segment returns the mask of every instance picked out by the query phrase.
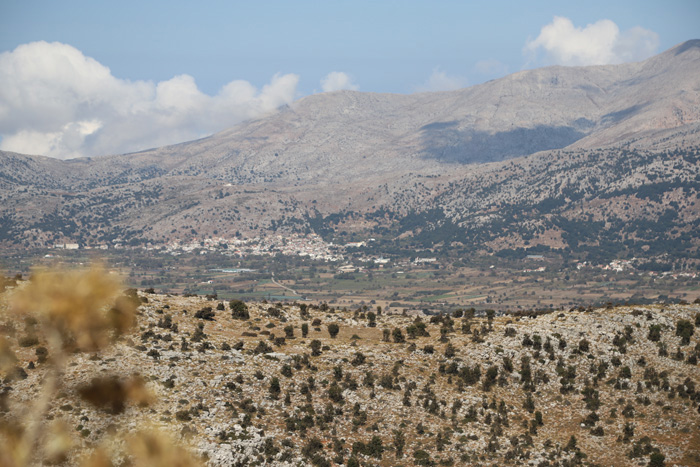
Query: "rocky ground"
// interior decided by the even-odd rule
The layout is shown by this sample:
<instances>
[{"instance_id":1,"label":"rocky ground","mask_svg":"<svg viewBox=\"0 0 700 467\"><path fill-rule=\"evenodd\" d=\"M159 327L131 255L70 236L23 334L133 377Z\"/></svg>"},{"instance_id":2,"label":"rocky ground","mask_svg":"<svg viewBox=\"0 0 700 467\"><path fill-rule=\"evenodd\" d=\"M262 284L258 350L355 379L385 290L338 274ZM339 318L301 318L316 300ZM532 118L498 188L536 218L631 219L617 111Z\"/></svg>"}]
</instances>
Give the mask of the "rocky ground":
<instances>
[{"instance_id":1,"label":"rocky ground","mask_svg":"<svg viewBox=\"0 0 700 467\"><path fill-rule=\"evenodd\" d=\"M468 309L449 317L386 315L375 309L341 310L304 303L224 303L212 297L182 297L139 292L141 302L136 330L100 354L72 354L63 376L63 385L51 404L47 419L63 419L74 431L75 448L67 463L74 464L80 453L102 445L115 431L130 432L144 426L155 426L173 435L210 465L384 465L700 465L700 369L696 363L700 352L700 304L627 306L511 316L476 316ZM24 326L4 321L3 328L19 349L17 368L4 374L0 418L9 423L37 398L46 370L36 351L43 342L26 342ZM84 387L113 375L125 379L138 374L153 397L150 405L114 404L86 396Z\"/></svg>"}]
</instances>

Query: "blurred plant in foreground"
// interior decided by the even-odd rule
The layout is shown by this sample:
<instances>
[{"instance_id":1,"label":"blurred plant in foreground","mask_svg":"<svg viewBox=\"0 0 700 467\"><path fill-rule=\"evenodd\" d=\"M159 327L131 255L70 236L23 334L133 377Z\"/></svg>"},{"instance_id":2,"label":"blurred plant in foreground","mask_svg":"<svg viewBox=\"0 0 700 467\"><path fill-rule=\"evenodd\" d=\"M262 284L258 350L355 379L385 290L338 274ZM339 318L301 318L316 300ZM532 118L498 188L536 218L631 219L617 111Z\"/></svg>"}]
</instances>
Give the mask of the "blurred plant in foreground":
<instances>
[{"instance_id":1,"label":"blurred plant in foreground","mask_svg":"<svg viewBox=\"0 0 700 467\"><path fill-rule=\"evenodd\" d=\"M15 325L23 320L30 335L18 340L20 346L28 347L43 340L49 349L37 350L38 363L47 365L41 385L41 392L35 401L21 413L11 413L0 420L0 467L17 467L46 462L51 463L65 462L74 444L69 430L63 421L55 420L49 425L45 418L59 388L69 355L75 352L98 352L105 349L135 325L135 314L139 301L135 291L125 295L121 283L117 277L100 267L93 267L88 269L39 271L26 283L19 285L11 292L5 318L10 319L4 330L14 330ZM123 412L126 400L145 405L151 400L142 379L137 376L125 380L118 377L95 378L88 384L77 388L77 393L86 401L112 414ZM174 448L156 431L140 433L136 441L128 441L126 455L133 465L196 465L181 448ZM11 339L0 336L0 371L11 381L14 373L27 373L16 365L18 360L12 348ZM103 449L98 449L82 463L87 466L111 466L111 461ZM0 397L0 413L10 410L5 395Z\"/></svg>"},{"instance_id":2,"label":"blurred plant in foreground","mask_svg":"<svg viewBox=\"0 0 700 467\"><path fill-rule=\"evenodd\" d=\"M150 429L137 432L126 437L126 447L133 466L154 467L195 467L201 464L194 460L186 449L177 445L166 435L155 429ZM81 467L109 467L113 465L109 459L110 457L105 448L99 448L82 462Z\"/></svg>"},{"instance_id":3,"label":"blurred plant in foreground","mask_svg":"<svg viewBox=\"0 0 700 467\"><path fill-rule=\"evenodd\" d=\"M134 325L134 315L137 303L122 294L121 284L117 277L98 267L94 267L86 270L59 271L41 271L34 275L27 286L15 292L10 305L10 312L22 316L31 316L37 320L49 344L65 349L71 345L82 351L97 351L104 348ZM53 347L52 351L61 350Z\"/></svg>"}]
</instances>

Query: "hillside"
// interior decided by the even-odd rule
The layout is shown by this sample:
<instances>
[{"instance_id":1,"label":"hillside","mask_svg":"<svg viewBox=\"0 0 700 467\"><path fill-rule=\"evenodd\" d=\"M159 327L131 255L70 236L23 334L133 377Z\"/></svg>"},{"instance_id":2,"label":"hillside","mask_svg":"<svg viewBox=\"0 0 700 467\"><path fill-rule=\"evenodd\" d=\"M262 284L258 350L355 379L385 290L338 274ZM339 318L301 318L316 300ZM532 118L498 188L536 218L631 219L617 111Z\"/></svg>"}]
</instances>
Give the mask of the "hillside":
<instances>
[{"instance_id":1,"label":"hillside","mask_svg":"<svg viewBox=\"0 0 700 467\"><path fill-rule=\"evenodd\" d=\"M461 310L453 316L404 316L371 309L344 310L296 303L222 303L213 298L169 296L141 292L137 326L110 348L97 353L75 353L69 357L61 390L49 407L47 420L63 420L71 432L70 462L99 445L118 456L125 444L104 442L147 427L167 433L212 465L510 465L700 465L698 336L700 305L657 305L575 310L488 317ZM32 331L5 319L2 327L19 358L15 368L4 375L0 420L11 424L36 397L50 364L41 360L43 340L26 340ZM150 405L140 406L114 394L98 396L111 377L138 377L151 397ZM337 324L337 337L328 333Z\"/></svg>"},{"instance_id":2,"label":"hillside","mask_svg":"<svg viewBox=\"0 0 700 467\"><path fill-rule=\"evenodd\" d=\"M700 145L700 41L689 41L641 63L588 67L554 67L525 71L458 91L404 95L377 94L346 91L309 96L266 117L242 124L202 140L131 154L64 161L0 152L0 240L7 246L45 246L57 243L80 243L84 245L159 244L185 239L314 230L329 237L342 232L356 236L386 234L387 240L421 235L447 225L452 233L441 235L446 242L468 238L470 250L486 252L540 245L581 253L580 245L595 246L628 241L626 249L637 255L669 230L679 255L695 257L697 253L697 237L688 233L697 227L697 149ZM583 223L599 222L609 234L570 239ZM663 225L664 231L649 229L649 223ZM644 206L648 198L657 204Z\"/></svg>"}]
</instances>

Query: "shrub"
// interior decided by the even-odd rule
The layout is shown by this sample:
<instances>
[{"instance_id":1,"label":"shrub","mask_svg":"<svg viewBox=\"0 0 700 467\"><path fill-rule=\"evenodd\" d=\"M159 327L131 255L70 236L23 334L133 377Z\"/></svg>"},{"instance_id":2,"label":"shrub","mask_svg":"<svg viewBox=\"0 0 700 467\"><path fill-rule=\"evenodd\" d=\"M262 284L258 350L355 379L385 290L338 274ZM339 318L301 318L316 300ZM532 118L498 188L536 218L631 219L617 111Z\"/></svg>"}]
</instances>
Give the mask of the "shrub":
<instances>
[{"instance_id":1,"label":"shrub","mask_svg":"<svg viewBox=\"0 0 700 467\"><path fill-rule=\"evenodd\" d=\"M205 323L199 322L196 329L192 336L191 341L194 342L199 342L206 338L208 336L203 332L204 324Z\"/></svg>"},{"instance_id":2,"label":"shrub","mask_svg":"<svg viewBox=\"0 0 700 467\"><path fill-rule=\"evenodd\" d=\"M435 463L430 457L429 453L424 450L416 450L413 455L415 464L421 466L430 467L435 465Z\"/></svg>"},{"instance_id":3,"label":"shrub","mask_svg":"<svg viewBox=\"0 0 700 467\"><path fill-rule=\"evenodd\" d=\"M503 367L504 371L508 373L512 373L514 369L513 363L511 358L507 356L503 356Z\"/></svg>"},{"instance_id":4,"label":"shrub","mask_svg":"<svg viewBox=\"0 0 700 467\"><path fill-rule=\"evenodd\" d=\"M327 326L327 327L329 334L331 338L335 338L339 332L339 327L336 323L332 323Z\"/></svg>"},{"instance_id":5,"label":"shrub","mask_svg":"<svg viewBox=\"0 0 700 467\"><path fill-rule=\"evenodd\" d=\"M175 416L178 421L182 421L182 422L191 420L191 416L189 410L181 410L176 412Z\"/></svg>"},{"instance_id":6,"label":"shrub","mask_svg":"<svg viewBox=\"0 0 700 467\"><path fill-rule=\"evenodd\" d=\"M651 467L664 467L665 465L665 457L662 453L658 452L653 452L650 456L650 458L648 466Z\"/></svg>"},{"instance_id":7,"label":"shrub","mask_svg":"<svg viewBox=\"0 0 700 467\"><path fill-rule=\"evenodd\" d=\"M365 355L359 352L357 352L354 357L351 363L353 366L357 366L361 365L365 363L366 359Z\"/></svg>"},{"instance_id":8,"label":"shrub","mask_svg":"<svg viewBox=\"0 0 700 467\"><path fill-rule=\"evenodd\" d=\"M679 320L676 325L676 336L681 337L681 345L688 345L690 342L690 338L694 333L694 325L688 320Z\"/></svg>"},{"instance_id":9,"label":"shrub","mask_svg":"<svg viewBox=\"0 0 700 467\"><path fill-rule=\"evenodd\" d=\"M340 386L334 381L329 387L328 392L328 396L330 400L336 403L342 403L344 399L343 400L342 390Z\"/></svg>"},{"instance_id":10,"label":"shrub","mask_svg":"<svg viewBox=\"0 0 700 467\"><path fill-rule=\"evenodd\" d=\"M375 313L370 311L370 312L367 313L368 325L370 327L376 327L376 317Z\"/></svg>"},{"instance_id":11,"label":"shrub","mask_svg":"<svg viewBox=\"0 0 700 467\"><path fill-rule=\"evenodd\" d=\"M394 389L393 388L393 377L389 374L384 374L380 379L378 384L384 388L390 390Z\"/></svg>"},{"instance_id":12,"label":"shrub","mask_svg":"<svg viewBox=\"0 0 700 467\"><path fill-rule=\"evenodd\" d=\"M498 367L494 365L495 366L490 366L487 370L483 383L483 387L484 391L490 391L491 387L495 384L498 376Z\"/></svg>"},{"instance_id":13,"label":"shrub","mask_svg":"<svg viewBox=\"0 0 700 467\"><path fill-rule=\"evenodd\" d=\"M28 335L21 338L20 338L18 342L21 347L31 347L37 345L39 342L37 336L33 335Z\"/></svg>"},{"instance_id":14,"label":"shrub","mask_svg":"<svg viewBox=\"0 0 700 467\"><path fill-rule=\"evenodd\" d=\"M293 375L291 366L287 364L284 364L281 369L280 372L283 376L288 377L292 377L292 375Z\"/></svg>"},{"instance_id":15,"label":"shrub","mask_svg":"<svg viewBox=\"0 0 700 467\"><path fill-rule=\"evenodd\" d=\"M281 392L281 389L279 380L276 376L271 379L269 390L270 396L273 400L277 400L278 399Z\"/></svg>"},{"instance_id":16,"label":"shrub","mask_svg":"<svg viewBox=\"0 0 700 467\"><path fill-rule=\"evenodd\" d=\"M312 437L302 449L301 452L304 457L310 458L319 452L323 450L323 445L321 441L316 437Z\"/></svg>"},{"instance_id":17,"label":"shrub","mask_svg":"<svg viewBox=\"0 0 700 467\"><path fill-rule=\"evenodd\" d=\"M405 342L405 339L403 334L400 328L395 328L392 332L392 336L395 343L401 343Z\"/></svg>"},{"instance_id":18,"label":"shrub","mask_svg":"<svg viewBox=\"0 0 700 467\"><path fill-rule=\"evenodd\" d=\"M649 327L648 339L653 342L659 342L661 337L661 326L657 324L654 324Z\"/></svg>"},{"instance_id":19,"label":"shrub","mask_svg":"<svg viewBox=\"0 0 700 467\"><path fill-rule=\"evenodd\" d=\"M366 450L365 454L376 458L377 459L381 459L384 450L381 438L378 436L374 435L366 446Z\"/></svg>"},{"instance_id":20,"label":"shrub","mask_svg":"<svg viewBox=\"0 0 700 467\"><path fill-rule=\"evenodd\" d=\"M229 302L229 306L232 311L232 318L235 319L246 320L250 318L248 306L240 300L233 300Z\"/></svg>"},{"instance_id":21,"label":"shrub","mask_svg":"<svg viewBox=\"0 0 700 467\"><path fill-rule=\"evenodd\" d=\"M215 313L212 309L212 307L204 307L196 312L195 314L195 318L207 320L211 321L215 318Z\"/></svg>"},{"instance_id":22,"label":"shrub","mask_svg":"<svg viewBox=\"0 0 700 467\"><path fill-rule=\"evenodd\" d=\"M621 368L620 373L620 377L622 378L629 379L632 377L631 370L629 367L630 366L625 366Z\"/></svg>"},{"instance_id":23,"label":"shrub","mask_svg":"<svg viewBox=\"0 0 700 467\"><path fill-rule=\"evenodd\" d=\"M383 329L383 334L382 341L385 342L390 342L390 338L391 332L389 329Z\"/></svg>"},{"instance_id":24,"label":"shrub","mask_svg":"<svg viewBox=\"0 0 700 467\"><path fill-rule=\"evenodd\" d=\"M527 397L523 405L523 409L524 407L528 412L533 413L535 408L535 404L531 394L532 393L528 392Z\"/></svg>"},{"instance_id":25,"label":"shrub","mask_svg":"<svg viewBox=\"0 0 700 467\"><path fill-rule=\"evenodd\" d=\"M259 341L258 345L256 347L253 351L254 354L261 354L268 353L272 352L272 348L267 344L263 341Z\"/></svg>"},{"instance_id":26,"label":"shrub","mask_svg":"<svg viewBox=\"0 0 700 467\"><path fill-rule=\"evenodd\" d=\"M48 355L48 351L46 347L40 346L42 347L38 347L34 350L38 360L37 361L38 363L42 363L46 362Z\"/></svg>"},{"instance_id":27,"label":"shrub","mask_svg":"<svg viewBox=\"0 0 700 467\"><path fill-rule=\"evenodd\" d=\"M585 353L589 352L590 348L590 344L588 340L584 338L579 342L579 346L578 347L580 352Z\"/></svg>"}]
</instances>

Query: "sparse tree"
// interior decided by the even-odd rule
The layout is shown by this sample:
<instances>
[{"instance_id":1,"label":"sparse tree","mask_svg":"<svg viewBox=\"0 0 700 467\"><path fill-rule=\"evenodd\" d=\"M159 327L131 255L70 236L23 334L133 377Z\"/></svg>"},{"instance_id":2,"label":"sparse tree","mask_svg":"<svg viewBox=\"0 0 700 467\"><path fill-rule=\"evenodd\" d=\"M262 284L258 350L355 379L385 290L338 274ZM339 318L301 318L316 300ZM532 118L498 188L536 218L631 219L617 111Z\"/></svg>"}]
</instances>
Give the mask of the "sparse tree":
<instances>
[{"instance_id":1,"label":"sparse tree","mask_svg":"<svg viewBox=\"0 0 700 467\"><path fill-rule=\"evenodd\" d=\"M328 395L329 399L336 403L342 403L344 399L343 400L342 390L340 386L334 381L329 387L328 391Z\"/></svg>"},{"instance_id":2,"label":"sparse tree","mask_svg":"<svg viewBox=\"0 0 700 467\"><path fill-rule=\"evenodd\" d=\"M578 347L580 352L585 353L589 352L590 348L590 344L588 340L584 338L579 342L579 346Z\"/></svg>"},{"instance_id":3,"label":"sparse tree","mask_svg":"<svg viewBox=\"0 0 700 467\"><path fill-rule=\"evenodd\" d=\"M334 323L332 323L327 326L327 329L331 338L335 338L338 334L339 332L339 328L338 324Z\"/></svg>"},{"instance_id":4,"label":"sparse tree","mask_svg":"<svg viewBox=\"0 0 700 467\"><path fill-rule=\"evenodd\" d=\"M688 320L683 319L678 321L676 325L676 336L681 337L681 345L688 345L690 342L690 338L694 333L694 325Z\"/></svg>"},{"instance_id":5,"label":"sparse tree","mask_svg":"<svg viewBox=\"0 0 700 467\"><path fill-rule=\"evenodd\" d=\"M661 337L661 326L657 324L653 324L649 326L648 339L653 342L659 342Z\"/></svg>"},{"instance_id":6,"label":"sparse tree","mask_svg":"<svg viewBox=\"0 0 700 467\"><path fill-rule=\"evenodd\" d=\"M240 300L233 300L229 302L229 306L232 311L232 318L235 319L246 320L250 318L248 306Z\"/></svg>"},{"instance_id":7,"label":"sparse tree","mask_svg":"<svg viewBox=\"0 0 700 467\"><path fill-rule=\"evenodd\" d=\"M317 356L321 355L321 349L322 345L321 341L315 339L311 341L310 346L310 347L312 351L311 355L313 356Z\"/></svg>"},{"instance_id":8,"label":"sparse tree","mask_svg":"<svg viewBox=\"0 0 700 467\"><path fill-rule=\"evenodd\" d=\"M383 329L383 339L382 337L383 342L390 342L390 338L391 332L389 329Z\"/></svg>"},{"instance_id":9,"label":"sparse tree","mask_svg":"<svg viewBox=\"0 0 700 467\"><path fill-rule=\"evenodd\" d=\"M278 399L281 392L281 389L279 380L276 376L271 379L269 390L270 396L273 400L277 400Z\"/></svg>"},{"instance_id":10,"label":"sparse tree","mask_svg":"<svg viewBox=\"0 0 700 467\"><path fill-rule=\"evenodd\" d=\"M370 327L376 327L376 314L371 311L367 313L368 325ZM378 307L379 311L381 308L382 307Z\"/></svg>"},{"instance_id":11,"label":"sparse tree","mask_svg":"<svg viewBox=\"0 0 700 467\"><path fill-rule=\"evenodd\" d=\"M393 430L393 445L395 449L396 457L399 458L403 457L403 452L405 447L406 441L403 431L399 430Z\"/></svg>"}]
</instances>

